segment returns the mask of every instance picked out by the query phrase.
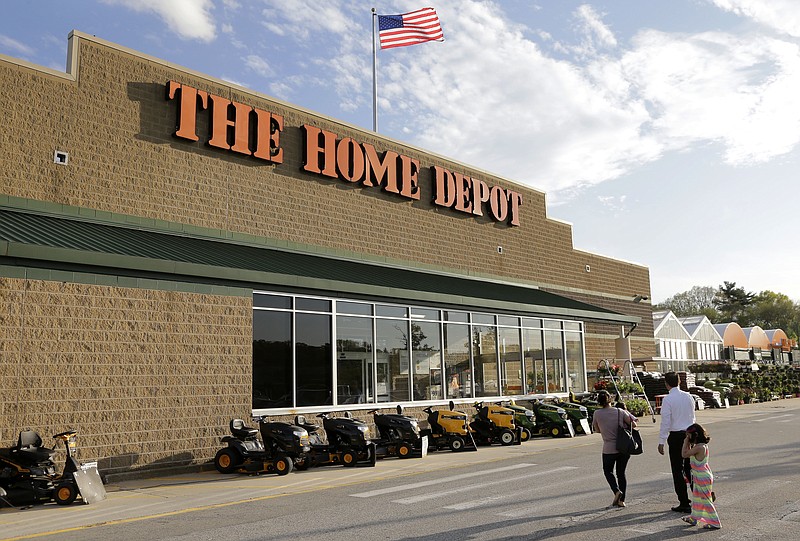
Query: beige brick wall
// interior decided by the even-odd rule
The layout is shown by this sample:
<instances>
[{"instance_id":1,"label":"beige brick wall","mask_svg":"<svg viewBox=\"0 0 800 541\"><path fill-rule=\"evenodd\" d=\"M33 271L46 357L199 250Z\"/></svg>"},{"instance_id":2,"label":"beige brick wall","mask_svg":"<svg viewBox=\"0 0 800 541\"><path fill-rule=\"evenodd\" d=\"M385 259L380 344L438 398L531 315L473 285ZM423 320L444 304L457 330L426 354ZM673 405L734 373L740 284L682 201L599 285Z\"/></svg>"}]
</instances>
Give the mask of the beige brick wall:
<instances>
[{"instance_id":1,"label":"beige brick wall","mask_svg":"<svg viewBox=\"0 0 800 541\"><path fill-rule=\"evenodd\" d=\"M4 446L16 440L18 431L27 428L38 430L48 446L54 443L50 436L71 427L78 430L80 457L84 460L99 460L103 474L129 469L178 466L209 460L219 447L219 437L225 434L230 417L249 415L251 399L252 308L250 298L195 294L16 279L0 278L0 352L3 356L0 365L0 439Z\"/></svg>"},{"instance_id":2,"label":"beige brick wall","mask_svg":"<svg viewBox=\"0 0 800 541\"><path fill-rule=\"evenodd\" d=\"M87 39L80 40L78 83L0 61L0 103L11 110L0 140L0 194L253 235L468 272L508 277L557 288L573 288L614 295L649 294L649 272L644 267L573 250L571 226L547 218L544 194L453 161L431 155L323 117L310 114L224 84ZM208 131L203 114L198 125L199 142L192 143L174 138L177 102L166 100L165 82L172 79L284 116L284 164L276 165L206 146L201 135ZM421 201L410 202L371 188L302 173L302 141L299 126L305 122L375 146L379 151L392 149L420 160ZM429 167L439 165L524 194L519 228L431 206L432 184ZM69 152L70 164L65 167L52 164L55 148Z\"/></svg>"}]
</instances>

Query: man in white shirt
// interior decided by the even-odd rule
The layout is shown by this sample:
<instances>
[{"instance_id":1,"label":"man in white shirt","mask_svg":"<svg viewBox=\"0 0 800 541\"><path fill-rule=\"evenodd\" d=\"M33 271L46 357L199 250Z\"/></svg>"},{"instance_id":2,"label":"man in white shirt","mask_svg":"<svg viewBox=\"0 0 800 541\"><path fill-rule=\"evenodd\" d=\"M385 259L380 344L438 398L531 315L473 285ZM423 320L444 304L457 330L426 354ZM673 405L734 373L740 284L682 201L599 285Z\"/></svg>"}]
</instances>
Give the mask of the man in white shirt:
<instances>
[{"instance_id":1,"label":"man in white shirt","mask_svg":"<svg viewBox=\"0 0 800 541\"><path fill-rule=\"evenodd\" d=\"M665 382L668 393L661 403L661 421L659 437L658 452L664 456L664 444L669 443L669 456L675 491L680 505L670 508L674 511L684 513L691 513L691 501L688 496L687 481L691 479L691 467L688 458L684 459L681 452L686 430L689 426L695 423L695 402L691 395L679 388L679 378L676 372L665 373Z\"/></svg>"}]
</instances>

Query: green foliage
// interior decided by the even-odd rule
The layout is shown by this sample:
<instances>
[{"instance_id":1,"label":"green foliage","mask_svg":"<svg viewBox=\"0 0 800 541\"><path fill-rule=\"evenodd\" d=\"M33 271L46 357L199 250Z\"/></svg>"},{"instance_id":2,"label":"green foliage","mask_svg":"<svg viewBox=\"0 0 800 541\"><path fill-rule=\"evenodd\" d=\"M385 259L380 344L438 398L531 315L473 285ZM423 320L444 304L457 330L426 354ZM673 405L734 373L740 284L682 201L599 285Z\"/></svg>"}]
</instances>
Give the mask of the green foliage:
<instances>
[{"instance_id":1,"label":"green foliage","mask_svg":"<svg viewBox=\"0 0 800 541\"><path fill-rule=\"evenodd\" d=\"M627 410L637 417L641 417L647 413L649 404L644 399L638 398L633 398L624 401L625 406Z\"/></svg>"},{"instance_id":2,"label":"green foliage","mask_svg":"<svg viewBox=\"0 0 800 541\"><path fill-rule=\"evenodd\" d=\"M719 311L721 319L725 322L736 322L741 324L741 317L747 308L752 304L755 294L748 292L743 287L736 287L736 282L732 282L724 281L723 285L719 286L717 293L713 301L713 305Z\"/></svg>"},{"instance_id":3,"label":"green foliage","mask_svg":"<svg viewBox=\"0 0 800 541\"><path fill-rule=\"evenodd\" d=\"M714 307L713 303L717 290L710 286L694 286L688 291L678 293L658 304L654 306L654 310L670 310L678 317L684 317L698 315L706 315L713 323L717 319L718 313Z\"/></svg>"}]
</instances>

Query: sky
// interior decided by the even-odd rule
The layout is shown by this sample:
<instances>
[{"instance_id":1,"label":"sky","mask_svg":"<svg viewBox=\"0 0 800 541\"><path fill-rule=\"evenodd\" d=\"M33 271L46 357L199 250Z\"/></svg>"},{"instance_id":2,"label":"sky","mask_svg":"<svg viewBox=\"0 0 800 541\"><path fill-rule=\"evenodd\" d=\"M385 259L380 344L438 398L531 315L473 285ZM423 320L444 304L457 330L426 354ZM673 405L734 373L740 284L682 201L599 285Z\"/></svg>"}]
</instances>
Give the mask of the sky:
<instances>
[{"instance_id":1,"label":"sky","mask_svg":"<svg viewBox=\"0 0 800 541\"><path fill-rule=\"evenodd\" d=\"M0 53L64 71L68 33L74 29L367 129L372 129L372 6L380 14L399 14L430 6L439 16L446 40L378 51L378 131L383 135L459 161L546 192L548 217L572 223L574 248L650 267L652 303L698 286L718 286L728 280L753 293L770 290L800 301L797 186L800 154L800 5L797 0L495 0L414 0L408 1L304 0L4 0L0 28Z\"/></svg>"}]
</instances>

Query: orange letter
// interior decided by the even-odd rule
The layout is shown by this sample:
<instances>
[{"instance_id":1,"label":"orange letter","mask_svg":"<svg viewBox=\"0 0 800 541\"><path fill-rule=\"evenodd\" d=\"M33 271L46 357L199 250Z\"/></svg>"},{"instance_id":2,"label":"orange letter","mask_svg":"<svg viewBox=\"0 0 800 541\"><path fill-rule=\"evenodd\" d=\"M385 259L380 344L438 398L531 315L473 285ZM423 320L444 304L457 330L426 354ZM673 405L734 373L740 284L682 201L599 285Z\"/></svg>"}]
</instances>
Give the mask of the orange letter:
<instances>
[{"instance_id":1,"label":"orange letter","mask_svg":"<svg viewBox=\"0 0 800 541\"><path fill-rule=\"evenodd\" d=\"M508 196L510 207L510 211L509 224L513 226L520 226L519 215L519 208L522 203L522 196L520 193L509 190L508 192Z\"/></svg>"},{"instance_id":2,"label":"orange letter","mask_svg":"<svg viewBox=\"0 0 800 541\"><path fill-rule=\"evenodd\" d=\"M470 198L470 190L472 179L464 175L458 173L454 173L456 189L456 198L455 209L464 212L471 213L473 208L473 204Z\"/></svg>"},{"instance_id":3,"label":"orange letter","mask_svg":"<svg viewBox=\"0 0 800 541\"><path fill-rule=\"evenodd\" d=\"M210 95L212 106L212 120L211 131L212 135L208 142L208 145L245 154L251 154L248 144L249 130L249 115L252 110L249 106L230 101L220 96ZM234 146L229 146L228 141L228 127L234 127ZM234 120L229 120L229 107L232 103L234 107Z\"/></svg>"},{"instance_id":4,"label":"orange letter","mask_svg":"<svg viewBox=\"0 0 800 541\"><path fill-rule=\"evenodd\" d=\"M388 184L388 178L394 178L397 174L397 162L398 154L393 151L388 151L384 153L383 160L380 159L374 147L370 144L362 144L366 160L366 170L363 185L370 187Z\"/></svg>"},{"instance_id":5,"label":"orange letter","mask_svg":"<svg viewBox=\"0 0 800 541\"><path fill-rule=\"evenodd\" d=\"M303 125L302 128L305 133L304 144L305 146L303 170L324 175L333 178L337 178L336 167L336 134L308 125ZM321 161L324 168L321 167Z\"/></svg>"},{"instance_id":6,"label":"orange letter","mask_svg":"<svg viewBox=\"0 0 800 541\"><path fill-rule=\"evenodd\" d=\"M455 192L456 190L455 181L451 172L438 166L433 166L435 178L434 205L445 207L452 207L455 203Z\"/></svg>"},{"instance_id":7,"label":"orange letter","mask_svg":"<svg viewBox=\"0 0 800 541\"><path fill-rule=\"evenodd\" d=\"M474 203L473 215L483 216L482 208L482 204L489 200L489 190L487 184L481 180L472 179L472 199Z\"/></svg>"},{"instance_id":8,"label":"orange letter","mask_svg":"<svg viewBox=\"0 0 800 541\"><path fill-rule=\"evenodd\" d=\"M280 134L283 129L283 117L279 115L273 114L256 108L254 110L256 114L256 148L253 154L255 157L276 163L283 163L283 150L280 146Z\"/></svg>"},{"instance_id":9,"label":"orange letter","mask_svg":"<svg viewBox=\"0 0 800 541\"><path fill-rule=\"evenodd\" d=\"M196 133L196 116L198 101L202 110L207 108L207 93L171 80L167 84L167 98L171 100L175 98L177 91L180 90L180 97L178 123L174 135L177 137L184 138L196 142L199 138Z\"/></svg>"},{"instance_id":10,"label":"orange letter","mask_svg":"<svg viewBox=\"0 0 800 541\"><path fill-rule=\"evenodd\" d=\"M490 207L493 219L497 221L503 221L507 218L508 204L507 196L505 192L500 186L494 186L491 188L490 201Z\"/></svg>"},{"instance_id":11,"label":"orange letter","mask_svg":"<svg viewBox=\"0 0 800 541\"><path fill-rule=\"evenodd\" d=\"M401 164L401 185L400 194L403 196L413 200L420 200L420 195L418 185L418 181L419 161L403 155L400 156Z\"/></svg>"},{"instance_id":12,"label":"orange letter","mask_svg":"<svg viewBox=\"0 0 800 541\"><path fill-rule=\"evenodd\" d=\"M337 142L336 161L337 167L341 177L350 182L357 182L364 176L365 166L364 154L359 144L352 138L347 137Z\"/></svg>"}]
</instances>

